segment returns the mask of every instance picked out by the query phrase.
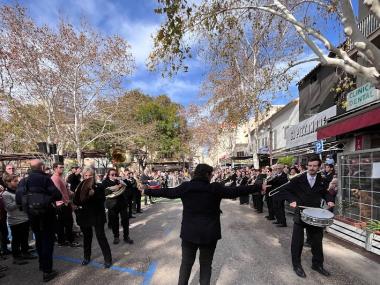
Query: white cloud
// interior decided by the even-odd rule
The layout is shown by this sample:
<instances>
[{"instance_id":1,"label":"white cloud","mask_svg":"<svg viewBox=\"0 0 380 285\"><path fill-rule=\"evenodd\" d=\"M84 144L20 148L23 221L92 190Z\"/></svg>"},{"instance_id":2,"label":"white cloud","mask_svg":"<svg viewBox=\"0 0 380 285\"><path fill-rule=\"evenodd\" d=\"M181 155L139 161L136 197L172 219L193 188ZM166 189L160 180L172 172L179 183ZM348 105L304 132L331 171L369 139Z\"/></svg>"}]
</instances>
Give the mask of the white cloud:
<instances>
[{"instance_id":1,"label":"white cloud","mask_svg":"<svg viewBox=\"0 0 380 285\"><path fill-rule=\"evenodd\" d=\"M139 22L132 22L124 21L121 27L122 31L122 35L130 44L132 48L132 53L135 58L137 65L143 67L149 55L149 54L153 47L153 40L151 36L155 33L159 26L158 25L146 24Z\"/></svg>"},{"instance_id":2,"label":"white cloud","mask_svg":"<svg viewBox=\"0 0 380 285\"><path fill-rule=\"evenodd\" d=\"M185 104L195 101L197 97L199 89L199 85L196 83L191 81L179 79L168 79L157 76L157 78L150 80L132 80L128 87L132 89L141 89L144 93L157 96L158 95L165 94L170 97L172 101L177 102L181 102Z\"/></svg>"}]
</instances>

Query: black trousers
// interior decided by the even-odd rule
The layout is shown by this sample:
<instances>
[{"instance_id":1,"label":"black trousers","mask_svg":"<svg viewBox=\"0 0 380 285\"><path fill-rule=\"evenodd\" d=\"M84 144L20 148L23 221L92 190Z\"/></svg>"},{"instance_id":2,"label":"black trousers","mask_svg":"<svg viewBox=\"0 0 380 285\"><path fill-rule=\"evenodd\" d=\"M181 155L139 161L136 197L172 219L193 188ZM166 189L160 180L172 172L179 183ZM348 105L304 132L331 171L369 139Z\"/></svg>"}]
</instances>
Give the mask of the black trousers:
<instances>
[{"instance_id":1,"label":"black trousers","mask_svg":"<svg viewBox=\"0 0 380 285\"><path fill-rule=\"evenodd\" d=\"M141 212L141 193L138 189L137 191L136 189L134 197L134 201L136 206L136 210L137 212Z\"/></svg>"},{"instance_id":2,"label":"black trousers","mask_svg":"<svg viewBox=\"0 0 380 285\"><path fill-rule=\"evenodd\" d=\"M206 245L201 245L182 240L182 259L180 268L178 285L187 285L195 259L197 250L200 250L199 260L200 266L200 285L209 285L211 277L212 269L212 263L217 241L213 243Z\"/></svg>"},{"instance_id":3,"label":"black trousers","mask_svg":"<svg viewBox=\"0 0 380 285\"><path fill-rule=\"evenodd\" d=\"M291 245L292 262L293 266L297 266L301 265L301 257L304 241L304 228L306 228L307 234L310 239L311 245L311 251L313 256L312 259L312 264L316 266L323 266L324 259L323 252L322 242L323 236L323 227L317 227L305 224L306 223L294 223L293 230Z\"/></svg>"},{"instance_id":4,"label":"black trousers","mask_svg":"<svg viewBox=\"0 0 380 285\"><path fill-rule=\"evenodd\" d=\"M133 201L134 199L132 194L131 197L130 195L127 199L126 197L128 208L128 217L131 217L133 214L132 210L133 208Z\"/></svg>"},{"instance_id":5,"label":"black trousers","mask_svg":"<svg viewBox=\"0 0 380 285\"><path fill-rule=\"evenodd\" d=\"M275 217L276 218L278 223L282 224L286 224L285 207L285 200L276 199L276 197L273 201L273 205Z\"/></svg>"},{"instance_id":6,"label":"black trousers","mask_svg":"<svg viewBox=\"0 0 380 285\"><path fill-rule=\"evenodd\" d=\"M268 214L270 219L274 219L275 217L273 201L273 198L266 194L265 198L266 200L268 210Z\"/></svg>"},{"instance_id":7,"label":"black trousers","mask_svg":"<svg viewBox=\"0 0 380 285\"><path fill-rule=\"evenodd\" d=\"M104 228L104 224L102 223L94 226L96 238L101 249L104 258L104 262L107 263L112 263L112 257L110 247L105 234ZM86 227L80 226L81 230L83 234L84 259L91 260L91 251L92 245L93 231L93 227L91 226Z\"/></svg>"},{"instance_id":8,"label":"black trousers","mask_svg":"<svg viewBox=\"0 0 380 285\"><path fill-rule=\"evenodd\" d=\"M24 254L28 253L28 249L29 229L29 221L14 225L11 225L10 227L12 235L12 254L14 258L17 258L21 256L21 253Z\"/></svg>"},{"instance_id":9,"label":"black trousers","mask_svg":"<svg viewBox=\"0 0 380 285\"><path fill-rule=\"evenodd\" d=\"M261 194L255 194L257 195L252 195L255 203L256 207L255 207L258 212L262 212L263 210L263 195Z\"/></svg>"},{"instance_id":10,"label":"black trousers","mask_svg":"<svg viewBox=\"0 0 380 285\"><path fill-rule=\"evenodd\" d=\"M119 215L120 215L122 227L123 227L123 237L128 239L129 235L129 219L127 203L120 203L118 200L114 207L108 210L108 218L109 226L111 227L114 237L119 237Z\"/></svg>"},{"instance_id":11,"label":"black trousers","mask_svg":"<svg viewBox=\"0 0 380 285\"><path fill-rule=\"evenodd\" d=\"M249 204L249 195L243 195L245 196L240 196L239 198L240 204Z\"/></svg>"},{"instance_id":12,"label":"black trousers","mask_svg":"<svg viewBox=\"0 0 380 285\"><path fill-rule=\"evenodd\" d=\"M74 241L73 230L73 223L72 208L70 204L68 206L64 205L60 206L57 210L57 214L58 220L57 227L58 243L63 243L67 241L71 243Z\"/></svg>"},{"instance_id":13,"label":"black trousers","mask_svg":"<svg viewBox=\"0 0 380 285\"><path fill-rule=\"evenodd\" d=\"M53 261L54 239L55 240L54 224L44 225L42 226L40 218L36 218L31 221L31 226L35 236L36 248L38 254L39 260L39 268L45 273L49 273L52 271Z\"/></svg>"},{"instance_id":14,"label":"black trousers","mask_svg":"<svg viewBox=\"0 0 380 285\"><path fill-rule=\"evenodd\" d=\"M3 251L5 251L7 248L8 239L9 231L8 233L7 221L6 217L2 220L0 220L0 240L1 246L0 250Z\"/></svg>"}]
</instances>

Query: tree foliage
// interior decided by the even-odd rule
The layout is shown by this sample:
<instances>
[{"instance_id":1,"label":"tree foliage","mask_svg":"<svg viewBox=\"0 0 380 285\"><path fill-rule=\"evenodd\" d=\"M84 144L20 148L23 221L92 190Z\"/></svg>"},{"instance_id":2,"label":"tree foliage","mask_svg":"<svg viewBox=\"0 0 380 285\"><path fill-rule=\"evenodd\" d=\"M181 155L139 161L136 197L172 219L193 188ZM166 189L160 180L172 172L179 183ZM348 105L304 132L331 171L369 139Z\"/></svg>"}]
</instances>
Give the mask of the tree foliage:
<instances>
[{"instance_id":1,"label":"tree foliage","mask_svg":"<svg viewBox=\"0 0 380 285\"><path fill-rule=\"evenodd\" d=\"M278 26L262 25L261 29L275 31L280 35L285 31L285 35L292 34L289 25L293 27L292 31L297 33L304 44L294 43L294 48L307 46L317 57L301 60L299 63L314 61L324 64L338 67L355 76L361 76L376 85L380 83L380 51L363 33L360 29L350 0L289 0L285 1L273 0L260 0L256 1L246 0L204 0L195 2L183 0L158 0L160 7L155 11L166 16L165 21L155 36L154 47L150 57L150 64L151 68L162 67L166 73L172 74L182 70L186 70L185 59L193 55L194 41L205 42L211 45L218 44L223 35L231 31L238 28L241 36L245 36L246 26L253 26L257 24L256 16L261 14L265 20L270 20L275 15ZM380 0L364 0L362 1L368 8L369 12L375 19L380 20ZM350 56L349 50L354 47L364 62L359 62ZM343 32L348 40L346 45L340 42L336 45L335 41ZM338 28L334 37L329 38L327 35ZM321 25L325 19L327 24L325 30ZM297 65L298 63L290 62L289 67Z\"/></svg>"},{"instance_id":2,"label":"tree foliage","mask_svg":"<svg viewBox=\"0 0 380 285\"><path fill-rule=\"evenodd\" d=\"M152 152L158 152L160 157L176 157L178 158L188 152L188 142L189 134L185 117L182 114L183 108L179 105L172 102L166 95L162 95L155 98L149 98L145 104L140 104L135 115L135 120L143 125L153 126L150 132L138 137L136 141L138 145L147 147Z\"/></svg>"},{"instance_id":3,"label":"tree foliage","mask_svg":"<svg viewBox=\"0 0 380 285\"><path fill-rule=\"evenodd\" d=\"M96 31L84 22L78 29L73 27L70 23L62 20L56 29L46 26L39 26L27 15L27 11L19 5L13 6L4 5L0 9L0 75L1 90L7 106L4 112L8 112L8 116L14 116L9 112L15 112L24 124L43 121L37 126L40 141L56 142L61 151L68 146L72 146L76 150L78 162L81 162L81 151L98 138L104 136L106 131L112 131L111 124L113 113L108 110L101 110L103 100L109 100L117 97L123 92L121 85L123 79L131 74L134 68L134 64L129 45L126 41L118 36L105 36ZM40 110L32 114L23 112L25 106L32 106ZM93 127L95 120L98 128ZM89 129L97 131L90 133Z\"/></svg>"}]
</instances>

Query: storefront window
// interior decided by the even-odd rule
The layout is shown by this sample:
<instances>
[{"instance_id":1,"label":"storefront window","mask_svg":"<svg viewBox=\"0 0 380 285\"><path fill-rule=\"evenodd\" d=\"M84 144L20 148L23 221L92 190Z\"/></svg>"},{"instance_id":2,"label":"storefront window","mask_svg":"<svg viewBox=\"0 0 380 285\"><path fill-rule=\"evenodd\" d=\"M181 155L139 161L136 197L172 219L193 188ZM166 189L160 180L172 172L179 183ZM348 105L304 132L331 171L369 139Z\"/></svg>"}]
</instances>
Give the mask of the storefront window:
<instances>
[{"instance_id":1,"label":"storefront window","mask_svg":"<svg viewBox=\"0 0 380 285\"><path fill-rule=\"evenodd\" d=\"M340 210L338 214L351 221L359 222L366 222L370 220L380 220L380 151L375 152L357 153L348 154L340 156L340 194Z\"/></svg>"}]
</instances>

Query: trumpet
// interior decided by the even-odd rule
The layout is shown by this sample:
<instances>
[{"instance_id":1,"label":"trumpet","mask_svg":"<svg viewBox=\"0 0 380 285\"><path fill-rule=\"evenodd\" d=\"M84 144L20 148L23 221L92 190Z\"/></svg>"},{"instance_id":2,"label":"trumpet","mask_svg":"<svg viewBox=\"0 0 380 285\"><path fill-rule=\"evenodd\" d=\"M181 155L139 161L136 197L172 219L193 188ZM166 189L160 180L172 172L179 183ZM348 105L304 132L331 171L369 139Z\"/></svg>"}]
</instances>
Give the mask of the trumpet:
<instances>
[{"instance_id":1,"label":"trumpet","mask_svg":"<svg viewBox=\"0 0 380 285\"><path fill-rule=\"evenodd\" d=\"M282 188L290 183L291 183L292 180L299 177L306 172L302 172L298 174L291 178L292 179L282 185L270 191L269 190L268 196L271 197L279 193L281 189ZM322 170L321 170L317 172L317 174L322 172Z\"/></svg>"}]
</instances>

